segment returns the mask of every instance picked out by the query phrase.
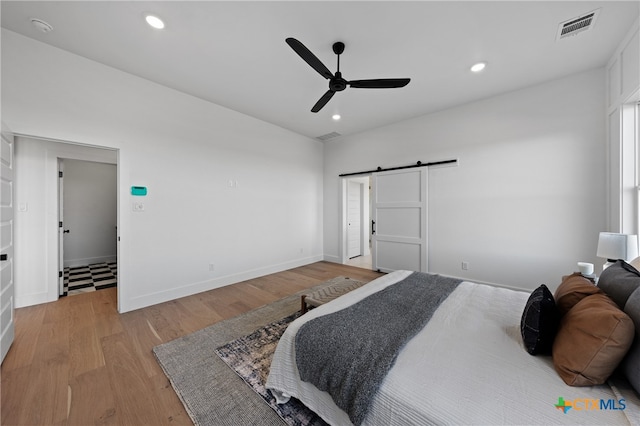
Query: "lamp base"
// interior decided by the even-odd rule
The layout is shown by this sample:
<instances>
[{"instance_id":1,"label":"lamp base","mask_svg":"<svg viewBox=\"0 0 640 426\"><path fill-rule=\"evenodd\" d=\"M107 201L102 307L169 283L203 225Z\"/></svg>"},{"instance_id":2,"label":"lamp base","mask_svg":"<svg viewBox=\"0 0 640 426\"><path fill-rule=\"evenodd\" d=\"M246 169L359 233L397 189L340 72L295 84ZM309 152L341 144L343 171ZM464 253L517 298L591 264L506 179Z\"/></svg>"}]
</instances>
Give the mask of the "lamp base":
<instances>
[{"instance_id":1,"label":"lamp base","mask_svg":"<svg viewBox=\"0 0 640 426\"><path fill-rule=\"evenodd\" d=\"M607 268L612 265L617 261L612 259L607 259L607 261L603 266L603 271Z\"/></svg>"}]
</instances>

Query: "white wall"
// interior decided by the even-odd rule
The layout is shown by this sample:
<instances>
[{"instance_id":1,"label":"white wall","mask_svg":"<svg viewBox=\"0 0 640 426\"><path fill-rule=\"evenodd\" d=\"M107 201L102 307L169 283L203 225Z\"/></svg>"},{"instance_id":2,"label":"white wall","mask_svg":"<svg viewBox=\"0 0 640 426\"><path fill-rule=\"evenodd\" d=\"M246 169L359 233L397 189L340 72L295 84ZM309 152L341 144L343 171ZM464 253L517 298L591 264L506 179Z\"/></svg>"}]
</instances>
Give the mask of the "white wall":
<instances>
[{"instance_id":1,"label":"white wall","mask_svg":"<svg viewBox=\"0 0 640 426\"><path fill-rule=\"evenodd\" d=\"M632 27L608 63L606 69L607 108L608 170L608 228L603 231L637 234L640 230L638 224L638 167L640 153L636 152L638 135L640 131L638 120L637 105L640 101L640 19Z\"/></svg>"},{"instance_id":2,"label":"white wall","mask_svg":"<svg viewBox=\"0 0 640 426\"><path fill-rule=\"evenodd\" d=\"M323 160L321 143L258 120L85 59L2 29L2 119L17 133L119 149L119 310L123 312L265 274L312 262L322 258L322 216ZM50 279L46 266L39 262L32 265L34 276L16 275L16 294L41 284L34 279ZM42 228L16 233L16 238L35 250L50 242ZM130 186L148 186L144 213L132 212ZM16 256L16 263L24 265L29 260Z\"/></svg>"},{"instance_id":3,"label":"white wall","mask_svg":"<svg viewBox=\"0 0 640 426\"><path fill-rule=\"evenodd\" d=\"M335 261L340 258L339 229L339 174L373 169L458 158L459 166L431 168L429 172L429 271L517 288L532 289L544 282L555 290L563 275L575 271L577 260L602 264L595 256L598 232L605 227L605 168L604 69L598 69L359 134L325 143L324 217L325 259ZM461 261L469 262L469 271L461 270Z\"/></svg>"},{"instance_id":4,"label":"white wall","mask_svg":"<svg viewBox=\"0 0 640 426\"><path fill-rule=\"evenodd\" d=\"M88 265L94 263L115 261L117 254L117 165L104 163L67 159L63 159L64 173L63 199L64 219L64 229L70 231L64 235L64 266L68 267Z\"/></svg>"}]
</instances>

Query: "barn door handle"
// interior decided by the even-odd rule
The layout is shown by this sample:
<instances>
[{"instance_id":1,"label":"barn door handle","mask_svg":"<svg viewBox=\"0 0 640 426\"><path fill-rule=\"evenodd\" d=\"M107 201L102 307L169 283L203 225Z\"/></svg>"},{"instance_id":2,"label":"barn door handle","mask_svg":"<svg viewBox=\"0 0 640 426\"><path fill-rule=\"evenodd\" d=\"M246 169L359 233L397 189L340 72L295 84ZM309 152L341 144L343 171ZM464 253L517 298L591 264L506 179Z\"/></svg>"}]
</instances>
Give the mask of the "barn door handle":
<instances>
[{"instance_id":1,"label":"barn door handle","mask_svg":"<svg viewBox=\"0 0 640 426\"><path fill-rule=\"evenodd\" d=\"M376 233L376 229L375 228L376 222L372 220L372 235Z\"/></svg>"}]
</instances>

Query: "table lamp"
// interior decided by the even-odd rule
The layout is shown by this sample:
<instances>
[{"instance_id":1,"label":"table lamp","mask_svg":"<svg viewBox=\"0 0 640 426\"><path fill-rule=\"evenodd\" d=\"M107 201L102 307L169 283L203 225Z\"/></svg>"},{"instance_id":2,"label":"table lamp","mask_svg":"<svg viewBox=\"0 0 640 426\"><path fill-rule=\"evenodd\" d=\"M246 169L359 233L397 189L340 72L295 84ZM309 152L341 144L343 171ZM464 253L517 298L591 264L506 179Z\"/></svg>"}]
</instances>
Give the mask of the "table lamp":
<instances>
[{"instance_id":1,"label":"table lamp","mask_svg":"<svg viewBox=\"0 0 640 426\"><path fill-rule=\"evenodd\" d=\"M597 251L597 256L603 258L607 259L607 261L603 267L603 271L605 269L619 259L625 260L627 262L638 257L638 239L637 235L604 232L600 232L599 237Z\"/></svg>"}]
</instances>

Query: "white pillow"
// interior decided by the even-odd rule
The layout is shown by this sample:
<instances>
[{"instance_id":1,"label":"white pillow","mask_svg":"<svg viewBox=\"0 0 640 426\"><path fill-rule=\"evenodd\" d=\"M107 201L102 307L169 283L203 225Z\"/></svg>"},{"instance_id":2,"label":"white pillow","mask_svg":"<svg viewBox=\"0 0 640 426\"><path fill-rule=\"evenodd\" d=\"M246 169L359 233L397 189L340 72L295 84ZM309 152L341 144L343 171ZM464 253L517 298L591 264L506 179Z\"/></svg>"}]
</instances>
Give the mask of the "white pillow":
<instances>
[{"instance_id":1,"label":"white pillow","mask_svg":"<svg viewBox=\"0 0 640 426\"><path fill-rule=\"evenodd\" d=\"M640 271L640 257L638 257L629 262L628 263L638 270Z\"/></svg>"}]
</instances>

